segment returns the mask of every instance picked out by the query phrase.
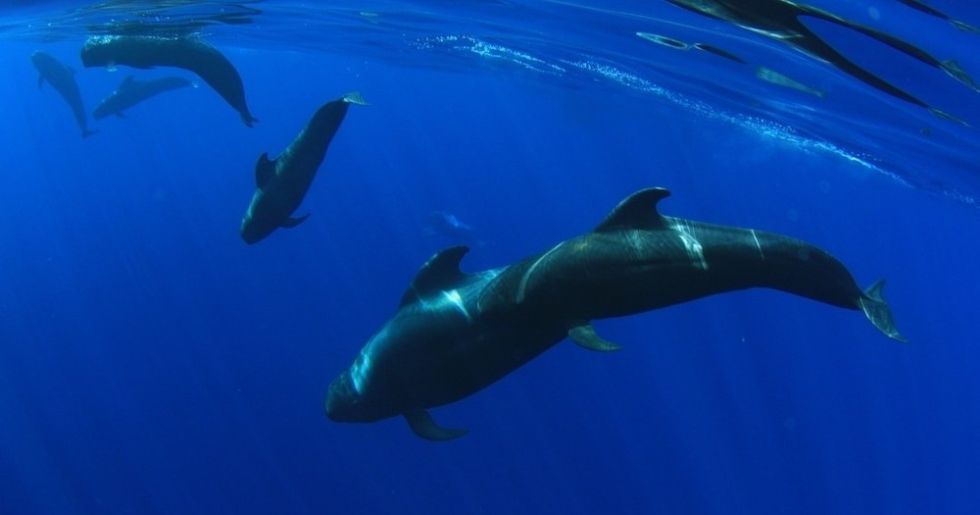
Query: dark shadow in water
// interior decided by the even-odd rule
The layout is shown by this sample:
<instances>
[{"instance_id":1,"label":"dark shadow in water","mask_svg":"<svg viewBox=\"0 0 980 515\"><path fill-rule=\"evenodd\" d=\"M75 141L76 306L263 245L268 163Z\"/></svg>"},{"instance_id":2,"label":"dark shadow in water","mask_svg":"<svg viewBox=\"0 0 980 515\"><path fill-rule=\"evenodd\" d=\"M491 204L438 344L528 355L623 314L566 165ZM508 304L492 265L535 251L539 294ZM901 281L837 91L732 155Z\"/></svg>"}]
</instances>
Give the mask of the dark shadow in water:
<instances>
[{"instance_id":1,"label":"dark shadow in water","mask_svg":"<svg viewBox=\"0 0 980 515\"><path fill-rule=\"evenodd\" d=\"M980 33L980 30L969 24L951 17L945 13L926 4L918 0L897 0L900 2L914 9L929 15L939 18L948 22L958 29L965 32Z\"/></svg>"},{"instance_id":2,"label":"dark shadow in water","mask_svg":"<svg viewBox=\"0 0 980 515\"><path fill-rule=\"evenodd\" d=\"M724 21L783 42L810 55L827 62L868 85L895 97L926 109L938 116L965 125L963 121L934 107L886 81L848 59L806 26L800 19L805 16L826 21L861 33L928 65L941 70L979 93L980 87L955 61L941 61L915 45L883 32L859 24L818 8L785 0L666 0L671 3L700 14Z\"/></svg>"}]
</instances>

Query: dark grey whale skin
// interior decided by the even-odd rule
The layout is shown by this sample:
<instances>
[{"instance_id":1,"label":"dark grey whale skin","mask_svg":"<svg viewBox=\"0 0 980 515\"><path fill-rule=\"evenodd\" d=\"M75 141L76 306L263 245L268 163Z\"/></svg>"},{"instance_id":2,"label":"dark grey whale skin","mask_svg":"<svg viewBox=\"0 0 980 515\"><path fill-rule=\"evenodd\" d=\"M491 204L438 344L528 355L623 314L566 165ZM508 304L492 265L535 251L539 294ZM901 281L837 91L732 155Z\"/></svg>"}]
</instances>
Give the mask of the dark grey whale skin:
<instances>
[{"instance_id":1,"label":"dark grey whale skin","mask_svg":"<svg viewBox=\"0 0 980 515\"><path fill-rule=\"evenodd\" d=\"M269 160L265 153L259 157L255 168L256 189L241 223L240 235L247 244L257 243L280 227L295 227L307 217L291 218L291 214L298 208L308 191L330 144L345 117L351 102L361 102L360 97L349 95L322 105L314 114L304 128L289 146L274 160Z\"/></svg>"},{"instance_id":2,"label":"dark grey whale skin","mask_svg":"<svg viewBox=\"0 0 980 515\"><path fill-rule=\"evenodd\" d=\"M257 121L247 106L243 82L236 68L221 52L207 42L195 37L125 36L91 36L81 50L82 63L87 67L123 65L144 69L160 66L181 68L195 73L218 93L230 105L239 113L243 122L250 127Z\"/></svg>"},{"instance_id":3,"label":"dark grey whale skin","mask_svg":"<svg viewBox=\"0 0 980 515\"><path fill-rule=\"evenodd\" d=\"M419 437L444 441L462 435L464 431L438 428L425 410L465 398L501 378L567 337L591 350L614 350L615 344L581 336L583 327L595 337L590 320L632 315L720 293L755 287L772 288L847 309L861 310L884 335L902 341L881 292L881 281L863 293L843 264L823 250L805 242L779 234L660 216L655 204L669 194L664 188L649 188L626 198L594 231L560 243L548 251L501 268L470 274L460 273L458 264L468 249L456 246L440 252L426 263L405 294L396 314L367 342L352 365L331 383L325 403L326 416L337 422L369 422L403 414Z\"/></svg>"},{"instance_id":4,"label":"dark grey whale skin","mask_svg":"<svg viewBox=\"0 0 980 515\"><path fill-rule=\"evenodd\" d=\"M128 76L120 84L116 90L100 102L93 112L93 117L98 120L111 115L122 116L125 110L159 94L176 89L187 87L193 85L190 81L181 77L168 77L144 81L136 79L132 76Z\"/></svg>"},{"instance_id":5,"label":"dark grey whale skin","mask_svg":"<svg viewBox=\"0 0 980 515\"><path fill-rule=\"evenodd\" d=\"M82 138L87 137L98 132L89 129L83 101L72 69L59 61L54 57L42 51L37 51L32 54L31 61L39 73L39 86L46 82L50 84L63 98L68 104L72 111L81 132Z\"/></svg>"}]
</instances>

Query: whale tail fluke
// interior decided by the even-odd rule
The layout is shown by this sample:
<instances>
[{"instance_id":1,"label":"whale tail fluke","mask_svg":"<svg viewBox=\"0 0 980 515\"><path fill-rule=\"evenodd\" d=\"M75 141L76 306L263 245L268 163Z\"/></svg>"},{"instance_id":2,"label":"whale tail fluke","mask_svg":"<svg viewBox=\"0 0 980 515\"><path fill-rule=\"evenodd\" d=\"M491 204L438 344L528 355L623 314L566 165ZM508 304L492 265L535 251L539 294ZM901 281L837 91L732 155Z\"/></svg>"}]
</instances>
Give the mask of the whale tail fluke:
<instances>
[{"instance_id":1,"label":"whale tail fluke","mask_svg":"<svg viewBox=\"0 0 980 515\"><path fill-rule=\"evenodd\" d=\"M369 105L360 92L355 91L347 93L343 96L342 100L347 103L351 104L362 105Z\"/></svg>"},{"instance_id":2,"label":"whale tail fluke","mask_svg":"<svg viewBox=\"0 0 980 515\"><path fill-rule=\"evenodd\" d=\"M87 128L82 130L82 138L88 138L88 137L98 133L100 131L96 130L88 129Z\"/></svg>"},{"instance_id":3,"label":"whale tail fluke","mask_svg":"<svg viewBox=\"0 0 980 515\"><path fill-rule=\"evenodd\" d=\"M980 33L980 30L973 26L965 22L958 20L950 20L950 23L959 30L966 32L976 33Z\"/></svg>"},{"instance_id":4,"label":"whale tail fluke","mask_svg":"<svg viewBox=\"0 0 980 515\"><path fill-rule=\"evenodd\" d=\"M259 120L248 112L241 113L241 118L247 127L252 128L254 123L260 122Z\"/></svg>"},{"instance_id":5,"label":"whale tail fluke","mask_svg":"<svg viewBox=\"0 0 980 515\"><path fill-rule=\"evenodd\" d=\"M870 322L886 336L892 339L906 344L908 340L900 334L895 325L894 318L886 300L883 295L885 281L881 279L872 284L862 295L858 301L858 305Z\"/></svg>"},{"instance_id":6,"label":"whale tail fluke","mask_svg":"<svg viewBox=\"0 0 980 515\"><path fill-rule=\"evenodd\" d=\"M978 85L956 61L948 60L940 63L941 68L949 75L975 91L980 92L980 85Z\"/></svg>"}]
</instances>

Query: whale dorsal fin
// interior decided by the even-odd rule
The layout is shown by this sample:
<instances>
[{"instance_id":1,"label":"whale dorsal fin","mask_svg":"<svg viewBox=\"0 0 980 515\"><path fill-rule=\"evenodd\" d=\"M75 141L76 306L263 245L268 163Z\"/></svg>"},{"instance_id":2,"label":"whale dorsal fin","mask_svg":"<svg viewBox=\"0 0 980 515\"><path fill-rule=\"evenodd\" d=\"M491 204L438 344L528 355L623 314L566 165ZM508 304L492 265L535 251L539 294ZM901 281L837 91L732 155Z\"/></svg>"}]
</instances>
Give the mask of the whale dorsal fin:
<instances>
[{"instance_id":1,"label":"whale dorsal fin","mask_svg":"<svg viewBox=\"0 0 980 515\"><path fill-rule=\"evenodd\" d=\"M268 153L263 153L259 158L256 164L255 173L256 186L260 189L264 189L269 182L276 174L276 162L268 159Z\"/></svg>"},{"instance_id":2,"label":"whale dorsal fin","mask_svg":"<svg viewBox=\"0 0 980 515\"><path fill-rule=\"evenodd\" d=\"M619 203L593 231L604 232L631 228L635 229L642 228L652 229L664 227L666 223L664 218L660 215L656 208L658 202L671 194L668 189L658 187L644 189L634 193Z\"/></svg>"},{"instance_id":3,"label":"whale dorsal fin","mask_svg":"<svg viewBox=\"0 0 980 515\"><path fill-rule=\"evenodd\" d=\"M429 259L422 267L413 280L410 286L403 296L399 306L403 306L414 301L419 297L430 293L449 288L463 278L464 274L460 271L459 264L464 255L468 252L469 248L465 246L453 246L439 252Z\"/></svg>"}]
</instances>

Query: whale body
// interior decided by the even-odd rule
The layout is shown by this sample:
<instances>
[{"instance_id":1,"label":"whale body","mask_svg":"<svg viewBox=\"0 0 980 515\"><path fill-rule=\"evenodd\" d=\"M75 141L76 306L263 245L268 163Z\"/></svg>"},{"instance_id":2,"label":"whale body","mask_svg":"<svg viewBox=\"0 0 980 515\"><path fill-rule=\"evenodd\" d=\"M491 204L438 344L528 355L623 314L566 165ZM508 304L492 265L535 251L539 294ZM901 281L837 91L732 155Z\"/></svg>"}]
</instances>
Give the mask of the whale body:
<instances>
[{"instance_id":1,"label":"whale body","mask_svg":"<svg viewBox=\"0 0 980 515\"><path fill-rule=\"evenodd\" d=\"M123 117L125 110L159 94L192 85L189 80L179 77L168 77L144 81L139 80L130 75L123 80L114 92L101 101L93 112L93 118L100 119L113 115Z\"/></svg>"},{"instance_id":2,"label":"whale body","mask_svg":"<svg viewBox=\"0 0 980 515\"><path fill-rule=\"evenodd\" d=\"M292 143L274 160L270 160L267 153L263 153L258 159L255 169L256 188L240 226L240 235L246 243L253 244L263 239L279 227L293 228L303 222L309 215L295 218L291 216L303 200L325 156L327 149L346 114L350 103L365 104L359 93L351 93L339 99L327 103L320 107Z\"/></svg>"},{"instance_id":3,"label":"whale body","mask_svg":"<svg viewBox=\"0 0 980 515\"><path fill-rule=\"evenodd\" d=\"M47 81L63 98L68 104L72 111L83 137L87 137L98 132L89 129L83 101L77 83L74 78L75 72L52 56L42 51L37 51L32 54L31 61L39 73L38 84L40 88Z\"/></svg>"},{"instance_id":4,"label":"whale body","mask_svg":"<svg viewBox=\"0 0 980 515\"><path fill-rule=\"evenodd\" d=\"M247 106L243 82L236 68L218 49L201 39L189 36L175 37L151 36L112 36L93 36L88 38L81 51L82 62L87 67L124 65L136 68L147 69L161 66L181 68L195 73L218 93L230 105L239 113L243 122L250 127L257 121Z\"/></svg>"},{"instance_id":5,"label":"whale body","mask_svg":"<svg viewBox=\"0 0 980 515\"><path fill-rule=\"evenodd\" d=\"M331 420L345 422L370 422L401 415L418 435L429 440L447 440L463 435L465 430L440 428L426 410L459 400L486 387L566 338L590 350L611 351L620 347L598 336L590 324L592 320L632 315L720 293L756 287L772 288L842 308L861 311L887 337L904 342L882 295L883 280L862 292L844 265L822 249L805 242L775 233L705 223L659 215L655 204L670 194L665 188L650 188L635 193L620 203L595 230L557 244L549 250L501 268L469 274L461 272L458 264L468 250L460 245L438 253L425 264L404 295L396 314L367 342L351 366L331 383L325 401L325 413Z\"/></svg>"}]
</instances>

